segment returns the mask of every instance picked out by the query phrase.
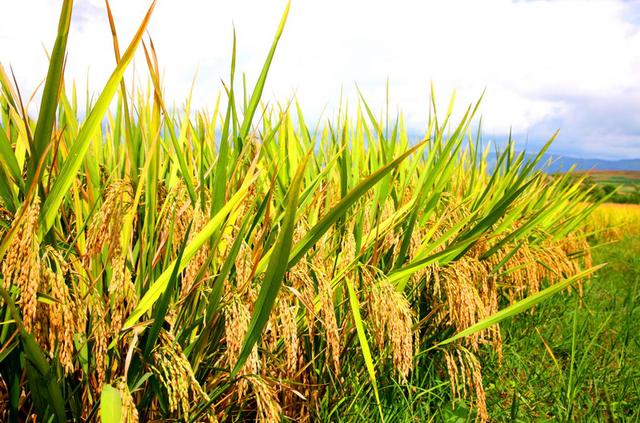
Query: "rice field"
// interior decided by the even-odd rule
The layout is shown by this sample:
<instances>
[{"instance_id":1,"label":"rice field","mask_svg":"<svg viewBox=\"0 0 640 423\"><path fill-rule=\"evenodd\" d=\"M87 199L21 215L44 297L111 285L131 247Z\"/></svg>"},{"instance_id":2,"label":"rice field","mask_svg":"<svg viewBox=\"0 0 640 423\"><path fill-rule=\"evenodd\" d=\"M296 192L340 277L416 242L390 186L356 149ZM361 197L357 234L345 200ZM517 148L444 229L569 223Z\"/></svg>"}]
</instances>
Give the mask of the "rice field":
<instances>
[{"instance_id":1,"label":"rice field","mask_svg":"<svg viewBox=\"0 0 640 423\"><path fill-rule=\"evenodd\" d=\"M618 241L623 239L628 235L636 235L640 234L640 205L634 204L604 203L596 209L589 218L587 225L594 233L595 238L605 241Z\"/></svg>"},{"instance_id":2,"label":"rice field","mask_svg":"<svg viewBox=\"0 0 640 423\"><path fill-rule=\"evenodd\" d=\"M582 282L601 266L592 264L589 236L621 215L616 209L586 202L589 195L571 175L551 179L535 168L553 139L533 158L517 152L513 143L496 153L483 145L474 122L481 101L469 105L460 121L452 121L453 100L446 114L433 109L422 138L410 139L401 116L387 124L361 96L355 109L342 108L329 122L310 125L303 113L303 99L281 104L264 104L260 98L288 14L285 10L263 69L253 88L236 91L234 66L211 112L192 110L188 98L180 112L165 105L155 48L143 38L154 4L125 50L114 35L115 64L112 77L81 119L75 88L64 80L63 65L72 4L65 1L37 116L28 114L24 96L4 69L0 69L0 319L0 420L137 422L142 421L398 421L402 415L390 412L392 404L403 404L403 412L427 420L441 412L433 395L468 404L470 420L490 421L482 368L487 350L502 356L500 323L564 291L581 292ZM150 88L134 88L122 78L137 49L145 53ZM498 163L488 172L488 154L496 154Z\"/></svg>"}]
</instances>

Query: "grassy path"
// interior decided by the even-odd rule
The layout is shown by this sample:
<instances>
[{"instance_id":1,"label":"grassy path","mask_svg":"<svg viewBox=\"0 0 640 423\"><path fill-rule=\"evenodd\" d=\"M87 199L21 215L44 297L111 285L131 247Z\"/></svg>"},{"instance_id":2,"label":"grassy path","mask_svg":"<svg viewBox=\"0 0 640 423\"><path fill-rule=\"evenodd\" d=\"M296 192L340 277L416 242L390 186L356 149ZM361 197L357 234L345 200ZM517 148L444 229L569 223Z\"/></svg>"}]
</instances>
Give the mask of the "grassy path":
<instances>
[{"instance_id":1,"label":"grassy path","mask_svg":"<svg viewBox=\"0 0 640 423\"><path fill-rule=\"evenodd\" d=\"M489 414L497 421L640 421L640 237L634 236L614 244L603 246L594 250L594 263L609 262L607 266L585 284L582 305L577 295L555 297L538 308L535 313L527 313L502 325L505 340L502 366L485 365L485 385L489 404Z\"/></svg>"}]
</instances>

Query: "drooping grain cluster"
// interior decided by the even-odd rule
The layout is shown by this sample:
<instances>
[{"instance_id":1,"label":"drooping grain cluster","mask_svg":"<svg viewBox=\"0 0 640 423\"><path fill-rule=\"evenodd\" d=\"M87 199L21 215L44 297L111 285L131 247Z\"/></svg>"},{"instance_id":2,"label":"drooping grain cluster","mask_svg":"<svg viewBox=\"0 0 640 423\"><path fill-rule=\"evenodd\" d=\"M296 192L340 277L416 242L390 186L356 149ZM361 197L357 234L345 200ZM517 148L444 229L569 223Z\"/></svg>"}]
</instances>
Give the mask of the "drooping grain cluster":
<instances>
[{"instance_id":1,"label":"drooping grain cluster","mask_svg":"<svg viewBox=\"0 0 640 423\"><path fill-rule=\"evenodd\" d=\"M413 367L414 346L413 341L413 324L412 311L409 303L405 297L386 281L382 280L372 284L368 300L368 305L373 332L376 343L380 352L384 354L387 345L389 345L393 365L401 380L405 381Z\"/></svg>"},{"instance_id":2,"label":"drooping grain cluster","mask_svg":"<svg viewBox=\"0 0 640 423\"><path fill-rule=\"evenodd\" d=\"M27 331L31 330L34 324L38 308L37 293L40 286L40 278L41 268L39 252L40 244L37 233L40 204L39 197L36 197L31 204L24 203L23 218L14 220L9 233L13 232L13 236L8 246L7 253L2 264L3 288L7 290L14 286L19 292L17 304L20 308L24 326Z\"/></svg>"},{"instance_id":3,"label":"drooping grain cluster","mask_svg":"<svg viewBox=\"0 0 640 423\"><path fill-rule=\"evenodd\" d=\"M153 353L154 363L151 368L167 392L167 396L170 412L175 412L186 420L189 420L189 415L194 403L201 401L208 402L209 398L195 377L191 365L173 336L169 333L163 331L160 336L160 344Z\"/></svg>"}]
</instances>

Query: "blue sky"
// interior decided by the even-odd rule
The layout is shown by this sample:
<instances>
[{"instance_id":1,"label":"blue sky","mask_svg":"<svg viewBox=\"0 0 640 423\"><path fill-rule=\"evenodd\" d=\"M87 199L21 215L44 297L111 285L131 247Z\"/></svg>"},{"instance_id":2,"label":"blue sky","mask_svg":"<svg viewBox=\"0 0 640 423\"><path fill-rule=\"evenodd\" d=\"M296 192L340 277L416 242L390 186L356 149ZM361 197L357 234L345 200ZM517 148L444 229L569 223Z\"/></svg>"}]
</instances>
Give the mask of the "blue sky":
<instances>
[{"instance_id":1,"label":"blue sky","mask_svg":"<svg viewBox=\"0 0 640 423\"><path fill-rule=\"evenodd\" d=\"M610 158L640 158L640 3L628 1L516 1L505 0L461 1L292 0L290 17L265 90L265 99L286 101L295 92L309 121L336 111L341 93L354 101L356 81L375 110L382 111L385 101L385 83L390 78L392 110L402 110L412 131L423 129L428 109L429 84L433 81L443 110L455 88L457 110L461 112L486 89L482 109L485 140L503 140L512 129L521 146L537 147L560 128L560 135L552 150L563 155ZM246 72L249 83L255 80L284 7L284 1L257 0L217 1L205 0L159 1L148 31L158 51L167 96L179 107L188 94L197 69L194 102L196 107L211 108L228 72L233 24L238 34L238 70ZM43 47L50 50L55 34L60 1L44 0L3 1L3 24L0 28L0 63L14 70L24 97L31 94L45 75L47 63ZM82 87L87 83L91 92L98 92L114 66L110 35L103 0L76 0L68 51L67 80L74 80ZM111 0L122 45L129 39L149 4L149 0ZM144 80L144 61L139 58L127 79Z\"/></svg>"}]
</instances>

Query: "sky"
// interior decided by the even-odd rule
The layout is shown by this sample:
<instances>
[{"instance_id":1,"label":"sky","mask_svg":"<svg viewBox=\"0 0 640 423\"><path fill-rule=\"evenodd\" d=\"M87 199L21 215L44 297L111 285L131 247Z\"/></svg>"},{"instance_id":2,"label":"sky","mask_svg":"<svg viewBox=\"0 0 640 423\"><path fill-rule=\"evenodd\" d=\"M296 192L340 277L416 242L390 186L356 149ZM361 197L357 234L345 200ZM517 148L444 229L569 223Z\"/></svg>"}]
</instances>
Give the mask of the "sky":
<instances>
[{"instance_id":1,"label":"sky","mask_svg":"<svg viewBox=\"0 0 640 423\"><path fill-rule=\"evenodd\" d=\"M393 114L402 111L409 130L417 134L424 130L428 114L430 84L434 85L440 111L445 109L455 89L456 94L455 119L485 91L481 107L484 141L503 142L511 130L520 148L536 149L559 128L561 133L550 151L558 154L611 159L640 158L640 1L512 1L506 0L460 1L292 0L289 18L270 71L264 95L265 100L285 102L295 94L309 122L334 116L342 97L357 101L356 82L374 111L381 114L385 107L387 78L390 86L390 107ZM282 0L159 0L147 31L157 50L167 100L179 107L185 102L195 78L192 106L212 110L223 81L228 81L233 29L237 32L237 71L246 73L248 85L253 84L263 64L286 2ZM61 0L0 0L3 17L0 27L0 64L13 70L24 98L35 92L34 110L47 69L47 52L53 47ZM105 5L103 0L76 0L69 37L66 77L97 96L115 65ZM149 6L150 0L110 0L122 49L128 43ZM145 78L145 61L139 54L127 78Z\"/></svg>"}]
</instances>

